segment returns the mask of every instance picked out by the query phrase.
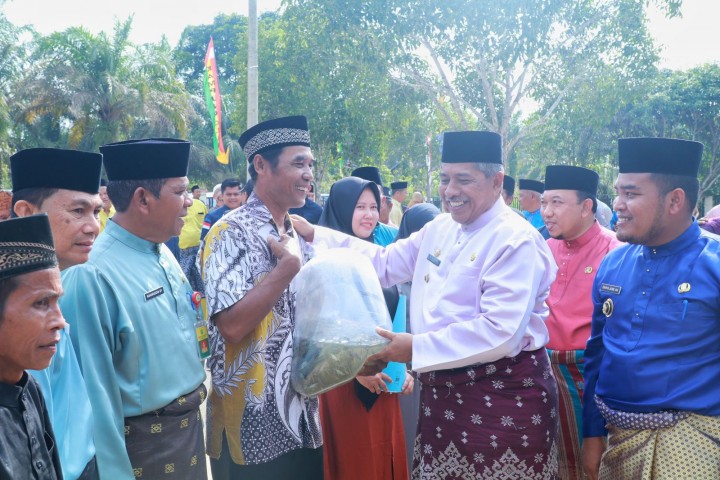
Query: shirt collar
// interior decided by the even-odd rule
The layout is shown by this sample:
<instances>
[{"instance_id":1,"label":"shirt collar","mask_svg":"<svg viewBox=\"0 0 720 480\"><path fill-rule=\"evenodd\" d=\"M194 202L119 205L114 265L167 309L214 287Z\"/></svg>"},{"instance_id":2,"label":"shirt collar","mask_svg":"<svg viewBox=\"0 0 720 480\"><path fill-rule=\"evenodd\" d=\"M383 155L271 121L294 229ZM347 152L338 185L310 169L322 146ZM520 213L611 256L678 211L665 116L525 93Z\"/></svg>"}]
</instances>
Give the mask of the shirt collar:
<instances>
[{"instance_id":1,"label":"shirt collar","mask_svg":"<svg viewBox=\"0 0 720 480\"><path fill-rule=\"evenodd\" d=\"M116 223L117 222L108 221L105 231L106 232L115 239L133 249L145 253L158 253L160 244L146 240L133 234Z\"/></svg>"},{"instance_id":2,"label":"shirt collar","mask_svg":"<svg viewBox=\"0 0 720 480\"><path fill-rule=\"evenodd\" d=\"M489 223L492 219L508 208L501 196L496 201L489 209L468 225L462 225L460 229L464 232L473 232L479 230Z\"/></svg>"},{"instance_id":3,"label":"shirt collar","mask_svg":"<svg viewBox=\"0 0 720 480\"><path fill-rule=\"evenodd\" d=\"M245 206L245 211L255 219L258 224L268 223L275 225L272 215L267 207L260 198L255 195L254 191L249 198ZM291 236L293 236L292 224L287 211L284 218L284 227L286 232Z\"/></svg>"},{"instance_id":4,"label":"shirt collar","mask_svg":"<svg viewBox=\"0 0 720 480\"><path fill-rule=\"evenodd\" d=\"M27 372L23 372L21 379L17 384L11 385L6 383L0 382L0 406L12 408L17 408L20 404L22 395L28 382L28 376Z\"/></svg>"},{"instance_id":5,"label":"shirt collar","mask_svg":"<svg viewBox=\"0 0 720 480\"><path fill-rule=\"evenodd\" d=\"M563 240L567 248L581 248L587 244L601 233L601 227L596 219L592 225L587 231L577 238L572 240Z\"/></svg>"},{"instance_id":6,"label":"shirt collar","mask_svg":"<svg viewBox=\"0 0 720 480\"><path fill-rule=\"evenodd\" d=\"M701 231L696 221L692 221L694 222L680 235L671 241L663 245L653 247L643 246L642 248L644 256L649 258L670 256L688 249L700 236Z\"/></svg>"}]
</instances>

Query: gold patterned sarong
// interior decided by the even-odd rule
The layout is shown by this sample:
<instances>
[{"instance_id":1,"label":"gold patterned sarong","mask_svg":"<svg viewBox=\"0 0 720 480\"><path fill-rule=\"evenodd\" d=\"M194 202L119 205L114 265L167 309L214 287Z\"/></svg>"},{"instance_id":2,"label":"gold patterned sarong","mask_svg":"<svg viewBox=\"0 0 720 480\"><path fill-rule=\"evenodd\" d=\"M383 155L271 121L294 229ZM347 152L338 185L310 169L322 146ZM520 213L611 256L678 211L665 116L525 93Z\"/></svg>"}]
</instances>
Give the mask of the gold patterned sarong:
<instances>
[{"instance_id":1,"label":"gold patterned sarong","mask_svg":"<svg viewBox=\"0 0 720 480\"><path fill-rule=\"evenodd\" d=\"M671 427L656 429L623 429L609 425L608 447L601 460L599 480L631 479L636 480L679 480L683 479L702 480L720 480L720 417L712 417L692 414Z\"/></svg>"},{"instance_id":2,"label":"gold patterned sarong","mask_svg":"<svg viewBox=\"0 0 720 480\"><path fill-rule=\"evenodd\" d=\"M197 389L176 399L161 409L138 416L125 418L125 435L126 447L133 469L134 477L144 479L207 480L207 472L200 406L207 396L206 388L202 383Z\"/></svg>"}]
</instances>

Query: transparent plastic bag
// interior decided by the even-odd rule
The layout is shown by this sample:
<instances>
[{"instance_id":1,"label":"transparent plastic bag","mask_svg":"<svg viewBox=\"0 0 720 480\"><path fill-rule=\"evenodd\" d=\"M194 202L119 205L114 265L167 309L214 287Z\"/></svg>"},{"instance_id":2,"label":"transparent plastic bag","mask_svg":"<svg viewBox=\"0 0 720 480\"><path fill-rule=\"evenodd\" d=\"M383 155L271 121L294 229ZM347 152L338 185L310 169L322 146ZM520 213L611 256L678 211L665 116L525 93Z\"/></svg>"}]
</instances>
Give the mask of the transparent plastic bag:
<instances>
[{"instance_id":1,"label":"transparent plastic bag","mask_svg":"<svg viewBox=\"0 0 720 480\"><path fill-rule=\"evenodd\" d=\"M294 347L291 374L292 387L304 396L315 396L353 379L369 356L382 350L389 341L376 333L375 327L391 330L392 324L376 272L367 258L349 249L332 249L318 255L306 264L295 278L297 295L296 300L295 328L293 338Z\"/></svg>"}]
</instances>

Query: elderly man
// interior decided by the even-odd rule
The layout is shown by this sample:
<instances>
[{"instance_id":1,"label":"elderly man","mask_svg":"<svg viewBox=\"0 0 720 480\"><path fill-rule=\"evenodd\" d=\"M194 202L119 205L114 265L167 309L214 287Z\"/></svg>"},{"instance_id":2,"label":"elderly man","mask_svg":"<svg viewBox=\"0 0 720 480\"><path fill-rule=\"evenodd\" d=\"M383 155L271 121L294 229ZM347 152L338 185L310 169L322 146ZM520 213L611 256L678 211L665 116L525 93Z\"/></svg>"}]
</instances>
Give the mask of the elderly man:
<instances>
[{"instance_id":1,"label":"elderly man","mask_svg":"<svg viewBox=\"0 0 720 480\"><path fill-rule=\"evenodd\" d=\"M303 224L296 227L307 239L334 247L350 247L369 256L384 287L413 279L413 300L410 306L411 335L380 332L392 341L384 350L369 359L362 373L373 373L387 361L410 362L419 375L422 399L413 477L418 478L483 478L502 471L515 478L553 478L557 473L557 388L545 347L549 336L544 321L548 313L545 301L557 269L545 241L530 224L511 211L500 197L503 176L501 136L493 132L448 132L444 135L439 194L449 208L449 215L440 215L417 233L383 248L325 228Z\"/></svg>"},{"instance_id":2,"label":"elderly man","mask_svg":"<svg viewBox=\"0 0 720 480\"><path fill-rule=\"evenodd\" d=\"M62 478L58 451L43 397L35 381L26 373L26 369L43 369L48 366L55 352L65 323L58 304L62 288L47 215L36 215L24 218L0 222L0 479L23 480L30 479L53 480Z\"/></svg>"},{"instance_id":3,"label":"elderly man","mask_svg":"<svg viewBox=\"0 0 720 480\"><path fill-rule=\"evenodd\" d=\"M137 477L150 478L204 479L207 475L199 407L206 395L203 383L205 373L202 364L204 322L193 304L193 292L179 266L163 243L180 232L191 198L187 193L187 174L190 143L181 140L149 139L110 144L101 147L108 179L108 193L118 211L93 248L88 262L68 270L63 278L67 292L60 303L67 317L72 319L71 337L86 380L95 415L95 437L100 478L123 480Z\"/></svg>"},{"instance_id":4,"label":"elderly man","mask_svg":"<svg viewBox=\"0 0 720 480\"><path fill-rule=\"evenodd\" d=\"M519 179L518 185L519 189L519 201L520 207L524 216L537 230L544 226L540 210L541 202L541 198L544 188L543 182L529 179Z\"/></svg>"},{"instance_id":5,"label":"elderly man","mask_svg":"<svg viewBox=\"0 0 720 480\"><path fill-rule=\"evenodd\" d=\"M214 225L205 239L201 261L210 318L210 335L213 353L209 362L213 383L209 404L207 453L210 457L214 480L237 479L321 479L323 475L322 442L317 398L300 396L288 382L293 348L293 331L296 295L295 286L291 281L311 255L311 248L295 234L287 212L290 208L302 206L313 178L312 170L314 161L310 148L310 136L305 117L295 116L270 120L256 125L241 135L240 142L249 163L249 173L255 184L253 193L245 205L227 214Z\"/></svg>"},{"instance_id":6,"label":"elderly man","mask_svg":"<svg viewBox=\"0 0 720 480\"><path fill-rule=\"evenodd\" d=\"M560 412L559 475L561 479L573 480L583 477L581 452L582 424L582 397L584 364L583 357L585 345L589 337L593 306L591 298L592 285L600 263L607 253L621 244L615 237L614 233L602 227L595 218L599 177L596 172L581 167L553 165L546 167L545 184L541 209L543 220L551 237L547 242L558 266L558 273L547 300L550 314L546 322L550 337L548 345L552 365L560 393Z\"/></svg>"},{"instance_id":7,"label":"elderly man","mask_svg":"<svg viewBox=\"0 0 720 480\"><path fill-rule=\"evenodd\" d=\"M702 143L662 138L628 138L618 140L619 173L616 183L617 238L629 243L610 252L599 266L593 289L594 305L591 336L585 352L584 433L583 453L585 466L591 478L613 479L688 478L701 479L720 478L720 316L718 259L720 255L720 238L700 230L692 215L697 201L699 186L697 176L702 157Z\"/></svg>"},{"instance_id":8,"label":"elderly man","mask_svg":"<svg viewBox=\"0 0 720 480\"><path fill-rule=\"evenodd\" d=\"M10 158L13 187L15 192L13 209L16 216L22 217L47 212L54 239L55 249L61 273L75 265L86 262L99 231L98 213L103 209L98 193L102 160L101 154L51 148L36 148L19 151ZM67 330L62 330L57 348L57 352L48 368L40 371L30 371L37 381L45 397L56 440L64 476L68 480L97 478L93 432L93 416L87 389Z\"/></svg>"}]
</instances>

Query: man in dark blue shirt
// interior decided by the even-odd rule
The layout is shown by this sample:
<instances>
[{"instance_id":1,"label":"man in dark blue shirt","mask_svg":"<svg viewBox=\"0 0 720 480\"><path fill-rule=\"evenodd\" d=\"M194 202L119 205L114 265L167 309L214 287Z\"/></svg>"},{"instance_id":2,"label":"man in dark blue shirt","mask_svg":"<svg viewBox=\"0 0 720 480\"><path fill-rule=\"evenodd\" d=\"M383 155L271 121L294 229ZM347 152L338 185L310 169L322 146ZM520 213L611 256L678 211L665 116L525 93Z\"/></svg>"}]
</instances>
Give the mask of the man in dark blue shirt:
<instances>
[{"instance_id":1,"label":"man in dark blue shirt","mask_svg":"<svg viewBox=\"0 0 720 480\"><path fill-rule=\"evenodd\" d=\"M322 213L322 208L314 201L315 195L314 185L311 182L306 198L305 203L302 207L289 209L289 214L293 214L298 215L304 218L309 222L313 224L317 224Z\"/></svg>"},{"instance_id":2,"label":"man in dark blue shirt","mask_svg":"<svg viewBox=\"0 0 720 480\"><path fill-rule=\"evenodd\" d=\"M245 203L252 192L253 186L253 182L250 178L243 188L239 179L235 178L227 178L221 184L221 194L223 201L223 206L209 212L205 217L201 231L201 242L205 238L211 227L226 213L237 208Z\"/></svg>"},{"instance_id":3,"label":"man in dark blue shirt","mask_svg":"<svg viewBox=\"0 0 720 480\"><path fill-rule=\"evenodd\" d=\"M699 190L697 176L702 157L703 144L689 141L659 138L630 138L619 140L619 173L616 184L617 239L629 243L609 253L599 267L593 287L593 309L592 330L585 354L584 431L583 455L586 472L592 478L610 479L633 478L720 478L720 315L720 237L701 230L692 216Z\"/></svg>"}]
</instances>

